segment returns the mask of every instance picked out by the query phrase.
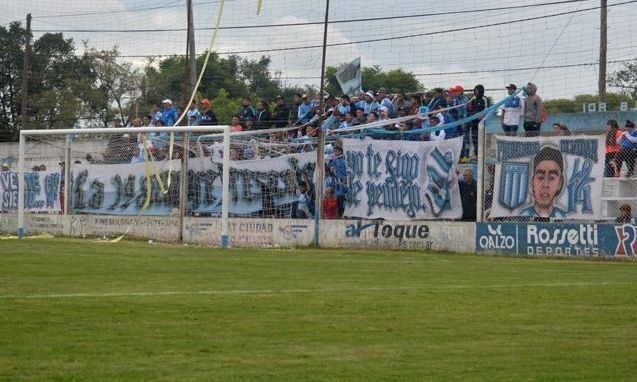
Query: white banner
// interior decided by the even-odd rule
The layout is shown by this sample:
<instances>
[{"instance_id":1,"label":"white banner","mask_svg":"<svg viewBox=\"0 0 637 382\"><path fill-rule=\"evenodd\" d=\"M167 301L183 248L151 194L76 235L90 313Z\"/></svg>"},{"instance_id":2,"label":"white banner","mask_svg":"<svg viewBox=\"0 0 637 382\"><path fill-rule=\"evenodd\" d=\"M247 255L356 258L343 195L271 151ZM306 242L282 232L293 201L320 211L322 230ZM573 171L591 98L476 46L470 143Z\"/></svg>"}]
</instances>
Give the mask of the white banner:
<instances>
[{"instance_id":1,"label":"white banner","mask_svg":"<svg viewBox=\"0 0 637 382\"><path fill-rule=\"evenodd\" d=\"M349 63L343 66L337 71L335 75L338 82L344 94L352 96L362 92L361 60L360 57Z\"/></svg>"},{"instance_id":2,"label":"white banner","mask_svg":"<svg viewBox=\"0 0 637 382\"><path fill-rule=\"evenodd\" d=\"M301 181L307 181L311 187L315 182L316 152L284 155L274 158L238 161L231 161L230 178L230 199L229 210L232 215L250 215L262 211L270 215L282 216L290 213L290 208L284 208L285 211L274 212L273 210L288 206L299 200L296 192ZM214 163L207 159L190 159L189 164L189 177L191 177L189 195L190 211L198 213L204 213L208 212L221 213L221 180L222 168L221 163Z\"/></svg>"},{"instance_id":3,"label":"white banner","mask_svg":"<svg viewBox=\"0 0 637 382\"><path fill-rule=\"evenodd\" d=\"M496 143L496 155L494 192L492 205L489 217L518 217L560 219L595 219L601 217L602 180L604 168L604 136L570 136L568 137L548 137L526 138L498 137Z\"/></svg>"},{"instance_id":4,"label":"white banner","mask_svg":"<svg viewBox=\"0 0 637 382\"><path fill-rule=\"evenodd\" d=\"M169 215L172 209L179 209L179 191L181 160L172 160L172 163L166 161L117 164L83 164L75 166L72 171L71 208L73 212L120 215L135 215L141 213L147 215ZM141 211L146 201L146 193L150 193L149 205L145 210ZM168 184L169 168L172 172L170 188L166 189ZM147 177L150 181L150 191L147 186Z\"/></svg>"},{"instance_id":5,"label":"white banner","mask_svg":"<svg viewBox=\"0 0 637 382\"><path fill-rule=\"evenodd\" d=\"M462 217L462 206L454 164L458 162L463 137L436 142L424 142L345 139L343 145L346 158L349 190L345 212L345 216L371 219L380 218L395 220L434 219L456 219Z\"/></svg>"},{"instance_id":6,"label":"white banner","mask_svg":"<svg viewBox=\"0 0 637 382\"><path fill-rule=\"evenodd\" d=\"M60 171L38 171L25 173L25 211L36 212L50 212L54 213L61 212L60 194L61 176ZM0 172L0 211L18 210L18 173L7 171L5 172Z\"/></svg>"}]
</instances>

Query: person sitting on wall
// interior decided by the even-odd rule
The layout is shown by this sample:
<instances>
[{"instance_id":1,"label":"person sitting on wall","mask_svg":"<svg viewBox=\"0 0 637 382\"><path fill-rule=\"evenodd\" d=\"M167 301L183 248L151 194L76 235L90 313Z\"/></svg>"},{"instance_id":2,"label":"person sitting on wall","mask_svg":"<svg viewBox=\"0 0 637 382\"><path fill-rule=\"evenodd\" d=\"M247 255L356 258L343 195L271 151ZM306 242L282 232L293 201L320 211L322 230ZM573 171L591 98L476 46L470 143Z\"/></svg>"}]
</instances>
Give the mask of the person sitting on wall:
<instances>
[{"instance_id":1,"label":"person sitting on wall","mask_svg":"<svg viewBox=\"0 0 637 382\"><path fill-rule=\"evenodd\" d=\"M621 224L637 224L636 218L632 216L631 207L629 204L624 204L620 206L619 211L619 215L616 219L615 222Z\"/></svg>"},{"instance_id":2,"label":"person sitting on wall","mask_svg":"<svg viewBox=\"0 0 637 382\"><path fill-rule=\"evenodd\" d=\"M566 212L555 205L555 203L562 191L564 186L564 176L563 172L564 166L562 153L555 148L549 146L545 146L538 152L533 161L533 169L531 183L533 200L533 204L521 210L521 215L524 216L540 218L555 218L560 219L566 217Z\"/></svg>"}]
</instances>

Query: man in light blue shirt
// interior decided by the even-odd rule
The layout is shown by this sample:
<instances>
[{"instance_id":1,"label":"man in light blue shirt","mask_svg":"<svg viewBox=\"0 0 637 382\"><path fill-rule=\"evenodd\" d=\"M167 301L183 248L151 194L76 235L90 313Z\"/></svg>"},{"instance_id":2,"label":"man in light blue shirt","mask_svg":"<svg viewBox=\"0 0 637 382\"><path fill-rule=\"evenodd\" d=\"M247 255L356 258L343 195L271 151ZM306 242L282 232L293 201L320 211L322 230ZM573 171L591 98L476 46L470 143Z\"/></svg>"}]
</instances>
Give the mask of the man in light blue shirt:
<instances>
[{"instance_id":1,"label":"man in light blue shirt","mask_svg":"<svg viewBox=\"0 0 637 382\"><path fill-rule=\"evenodd\" d=\"M379 108L383 106L387 108L387 112L390 117L392 117L395 115L392 102L387 96L387 92L386 88L382 87L381 86L376 94L376 98L378 105L379 103Z\"/></svg>"},{"instance_id":2,"label":"man in light blue shirt","mask_svg":"<svg viewBox=\"0 0 637 382\"><path fill-rule=\"evenodd\" d=\"M201 120L201 113L198 111L197 106L197 101L193 100L187 112L188 122L188 126L198 126ZM195 117L194 122L190 117Z\"/></svg>"},{"instance_id":3,"label":"man in light blue shirt","mask_svg":"<svg viewBox=\"0 0 637 382\"><path fill-rule=\"evenodd\" d=\"M313 115L316 103L315 100L310 101L309 97L306 95L302 95L302 102L299 106L298 111L298 123L303 124L309 122Z\"/></svg>"}]
</instances>

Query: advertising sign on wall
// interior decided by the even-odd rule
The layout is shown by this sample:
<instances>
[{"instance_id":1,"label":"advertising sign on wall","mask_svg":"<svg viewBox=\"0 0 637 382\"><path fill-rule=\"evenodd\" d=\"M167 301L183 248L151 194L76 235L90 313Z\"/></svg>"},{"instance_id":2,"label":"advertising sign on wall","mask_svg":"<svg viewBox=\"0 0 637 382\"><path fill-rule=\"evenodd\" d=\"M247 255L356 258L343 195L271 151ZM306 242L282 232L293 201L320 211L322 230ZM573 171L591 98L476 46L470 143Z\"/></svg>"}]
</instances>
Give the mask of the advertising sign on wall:
<instances>
[{"instance_id":1,"label":"advertising sign on wall","mask_svg":"<svg viewBox=\"0 0 637 382\"><path fill-rule=\"evenodd\" d=\"M632 257L637 255L637 226L628 224L624 225L602 224L562 224L540 223L535 224L495 223L478 223L476 231L476 251L479 252L530 255L585 256L625 256Z\"/></svg>"}]
</instances>

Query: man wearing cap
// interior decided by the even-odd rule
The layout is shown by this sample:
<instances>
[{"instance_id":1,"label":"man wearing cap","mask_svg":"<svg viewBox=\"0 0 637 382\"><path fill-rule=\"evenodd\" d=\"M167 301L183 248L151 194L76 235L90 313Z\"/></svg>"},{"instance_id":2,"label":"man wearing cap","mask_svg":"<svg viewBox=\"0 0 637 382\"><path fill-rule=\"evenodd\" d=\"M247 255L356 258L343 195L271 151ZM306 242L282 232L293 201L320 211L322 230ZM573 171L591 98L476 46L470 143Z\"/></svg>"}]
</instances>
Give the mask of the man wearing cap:
<instances>
[{"instance_id":1,"label":"man wearing cap","mask_svg":"<svg viewBox=\"0 0 637 382\"><path fill-rule=\"evenodd\" d=\"M161 116L162 116L162 122L164 126L174 126L178 118L177 113L173 105L173 103L170 99L166 99L162 101L163 109Z\"/></svg>"},{"instance_id":2,"label":"man wearing cap","mask_svg":"<svg viewBox=\"0 0 637 382\"><path fill-rule=\"evenodd\" d=\"M374 111L378 111L379 105L374 99L374 95L371 91L367 91L364 96L364 99L360 101L359 108L360 106L363 110L365 115L369 115L370 113Z\"/></svg>"},{"instance_id":3,"label":"man wearing cap","mask_svg":"<svg viewBox=\"0 0 637 382\"><path fill-rule=\"evenodd\" d=\"M187 112L188 124L188 126L196 126L200 124L201 118L201 114L197 108L197 101L193 100Z\"/></svg>"},{"instance_id":4,"label":"man wearing cap","mask_svg":"<svg viewBox=\"0 0 637 382\"><path fill-rule=\"evenodd\" d=\"M467 98L464 94L464 89L462 85L458 84L459 85L453 86L449 90L450 102L449 107L454 107L447 112L447 123L458 121L463 119L467 117ZM449 128L447 132L449 137L456 136L463 134L462 125L453 128Z\"/></svg>"},{"instance_id":5,"label":"man wearing cap","mask_svg":"<svg viewBox=\"0 0 637 382\"><path fill-rule=\"evenodd\" d=\"M200 124L203 125L218 125L218 121L216 116L215 114L211 109L211 102L206 98L207 99L203 99L200 103L202 106L203 110L201 113L201 119Z\"/></svg>"},{"instance_id":6,"label":"man wearing cap","mask_svg":"<svg viewBox=\"0 0 637 382\"><path fill-rule=\"evenodd\" d=\"M290 107L286 103L282 96L276 96L276 105L274 109L274 113L273 117L274 121L275 128L282 128L288 126L290 118Z\"/></svg>"},{"instance_id":7,"label":"man wearing cap","mask_svg":"<svg viewBox=\"0 0 637 382\"><path fill-rule=\"evenodd\" d=\"M8 163L3 163L1 167L1 172L6 172L10 171L10 167L9 167Z\"/></svg>"},{"instance_id":8,"label":"man wearing cap","mask_svg":"<svg viewBox=\"0 0 637 382\"><path fill-rule=\"evenodd\" d=\"M515 93L517 89L516 84L510 84L504 88L506 88L509 96L501 108L500 123L504 131L507 136L516 136L521 117L523 114L524 104L521 98L513 93Z\"/></svg>"}]
</instances>

